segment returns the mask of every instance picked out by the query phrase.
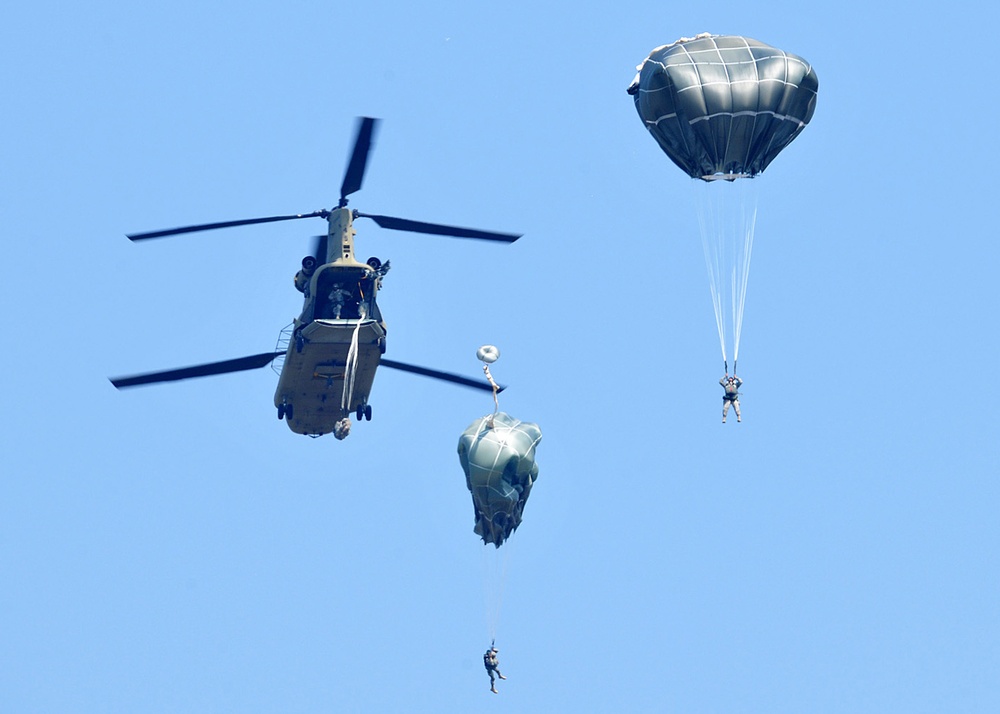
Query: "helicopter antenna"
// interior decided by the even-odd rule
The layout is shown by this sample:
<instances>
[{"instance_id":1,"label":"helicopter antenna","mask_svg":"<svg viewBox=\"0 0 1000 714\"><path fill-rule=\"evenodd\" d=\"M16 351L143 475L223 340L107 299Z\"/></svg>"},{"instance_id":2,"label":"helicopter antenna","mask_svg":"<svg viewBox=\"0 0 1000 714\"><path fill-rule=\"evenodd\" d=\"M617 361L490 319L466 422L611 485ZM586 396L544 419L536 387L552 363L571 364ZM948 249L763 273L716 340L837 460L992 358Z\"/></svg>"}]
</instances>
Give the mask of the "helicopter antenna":
<instances>
[{"instance_id":1,"label":"helicopter antenna","mask_svg":"<svg viewBox=\"0 0 1000 714\"><path fill-rule=\"evenodd\" d=\"M491 386L495 407L494 413L490 416L489 427L493 428L493 420L499 410L498 398L498 394L501 389L492 376L489 365L495 362L499 358L500 354L498 348L492 345L483 345L477 351L477 358L483 362L483 370L485 375Z\"/></svg>"}]
</instances>

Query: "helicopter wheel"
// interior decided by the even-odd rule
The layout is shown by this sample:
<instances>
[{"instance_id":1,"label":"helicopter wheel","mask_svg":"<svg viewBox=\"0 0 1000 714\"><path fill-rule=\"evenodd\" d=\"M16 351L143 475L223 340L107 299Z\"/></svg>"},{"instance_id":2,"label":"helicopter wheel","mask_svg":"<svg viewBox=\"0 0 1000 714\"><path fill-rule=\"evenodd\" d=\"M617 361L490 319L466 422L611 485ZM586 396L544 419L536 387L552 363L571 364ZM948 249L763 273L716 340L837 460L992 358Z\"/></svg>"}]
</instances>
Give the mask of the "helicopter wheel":
<instances>
[{"instance_id":1,"label":"helicopter wheel","mask_svg":"<svg viewBox=\"0 0 1000 714\"><path fill-rule=\"evenodd\" d=\"M364 415L366 420L371 422L372 414L372 410L371 405L365 405L364 410Z\"/></svg>"},{"instance_id":2,"label":"helicopter wheel","mask_svg":"<svg viewBox=\"0 0 1000 714\"><path fill-rule=\"evenodd\" d=\"M377 343L378 347L380 351L380 354L385 354L386 350L386 341L384 337L379 337Z\"/></svg>"},{"instance_id":3,"label":"helicopter wheel","mask_svg":"<svg viewBox=\"0 0 1000 714\"><path fill-rule=\"evenodd\" d=\"M356 419L360 422L364 417L365 409L365 405L359 404L356 411Z\"/></svg>"},{"instance_id":4,"label":"helicopter wheel","mask_svg":"<svg viewBox=\"0 0 1000 714\"><path fill-rule=\"evenodd\" d=\"M285 415L285 406L286 405L282 404L277 406L277 416L279 420L283 419Z\"/></svg>"},{"instance_id":5,"label":"helicopter wheel","mask_svg":"<svg viewBox=\"0 0 1000 714\"><path fill-rule=\"evenodd\" d=\"M286 419L289 420L293 419L293 405L291 404L284 405L285 411Z\"/></svg>"},{"instance_id":6,"label":"helicopter wheel","mask_svg":"<svg viewBox=\"0 0 1000 714\"><path fill-rule=\"evenodd\" d=\"M295 339L296 349L298 353L302 352L304 345L304 338L300 335L296 335Z\"/></svg>"}]
</instances>

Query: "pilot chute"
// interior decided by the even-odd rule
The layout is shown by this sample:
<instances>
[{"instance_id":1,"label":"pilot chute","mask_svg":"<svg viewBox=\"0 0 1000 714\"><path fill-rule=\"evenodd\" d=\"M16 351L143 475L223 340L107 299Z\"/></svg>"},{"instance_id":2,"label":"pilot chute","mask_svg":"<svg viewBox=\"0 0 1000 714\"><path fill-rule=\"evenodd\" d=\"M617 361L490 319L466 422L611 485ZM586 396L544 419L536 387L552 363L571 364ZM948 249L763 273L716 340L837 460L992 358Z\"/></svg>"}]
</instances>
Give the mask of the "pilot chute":
<instances>
[{"instance_id":1,"label":"pilot chute","mask_svg":"<svg viewBox=\"0 0 1000 714\"><path fill-rule=\"evenodd\" d=\"M539 471L535 458L535 448L541 439L541 431L536 424L515 419L503 411L476 420L464 431L459 440L458 455L466 477L466 484L472 496L475 518L474 532L487 544L493 543L498 549L520 524L524 507Z\"/></svg>"},{"instance_id":2,"label":"pilot chute","mask_svg":"<svg viewBox=\"0 0 1000 714\"><path fill-rule=\"evenodd\" d=\"M713 185L698 182L696 202L723 360L728 373L727 335L732 335L734 372L738 356L757 212L757 191L749 180L761 173L810 121L815 110L819 79L809 63L800 57L747 37L703 34L656 48L638 67L637 75L627 90L645 127L670 159L689 176Z\"/></svg>"}]
</instances>

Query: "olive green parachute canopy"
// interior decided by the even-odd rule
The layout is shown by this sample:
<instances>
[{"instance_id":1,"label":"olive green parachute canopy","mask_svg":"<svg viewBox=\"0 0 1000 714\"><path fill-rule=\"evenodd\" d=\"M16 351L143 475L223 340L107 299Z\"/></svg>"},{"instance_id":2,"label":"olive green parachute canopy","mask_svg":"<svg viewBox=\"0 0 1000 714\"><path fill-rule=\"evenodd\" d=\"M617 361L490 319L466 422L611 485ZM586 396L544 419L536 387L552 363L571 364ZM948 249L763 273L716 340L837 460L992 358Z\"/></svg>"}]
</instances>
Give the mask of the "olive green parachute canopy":
<instances>
[{"instance_id":1,"label":"olive green parachute canopy","mask_svg":"<svg viewBox=\"0 0 1000 714\"><path fill-rule=\"evenodd\" d=\"M642 63L629 89L640 117L658 144L673 162L693 178L753 176L763 171L783 148L795 138L812 118L817 100L818 77L806 60L747 37L703 34L654 49Z\"/></svg>"},{"instance_id":2,"label":"olive green parachute canopy","mask_svg":"<svg viewBox=\"0 0 1000 714\"><path fill-rule=\"evenodd\" d=\"M535 460L535 447L541 440L541 431L536 424L517 420L502 411L493 415L480 418L471 424L460 437L458 448L459 459L466 476L466 484L472 495L476 521L474 530L487 544L492 543L498 548L513 532L521 522L523 509L539 470Z\"/></svg>"}]
</instances>

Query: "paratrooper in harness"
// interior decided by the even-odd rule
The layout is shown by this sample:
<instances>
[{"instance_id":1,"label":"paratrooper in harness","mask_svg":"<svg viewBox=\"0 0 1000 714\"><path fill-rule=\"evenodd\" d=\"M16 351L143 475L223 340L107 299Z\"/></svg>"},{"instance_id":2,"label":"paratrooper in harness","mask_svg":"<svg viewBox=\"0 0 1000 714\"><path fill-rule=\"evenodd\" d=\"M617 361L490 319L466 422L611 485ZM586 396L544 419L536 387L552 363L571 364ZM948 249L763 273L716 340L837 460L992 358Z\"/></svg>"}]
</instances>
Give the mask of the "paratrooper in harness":
<instances>
[{"instance_id":1,"label":"paratrooper in harness","mask_svg":"<svg viewBox=\"0 0 1000 714\"><path fill-rule=\"evenodd\" d=\"M723 403L722 422L725 423L730 404L734 409L737 417L737 421L741 422L741 415L739 401L739 389L743 382L741 379L734 375L731 378L727 373L719 382L725 390L723 398Z\"/></svg>"}]
</instances>

